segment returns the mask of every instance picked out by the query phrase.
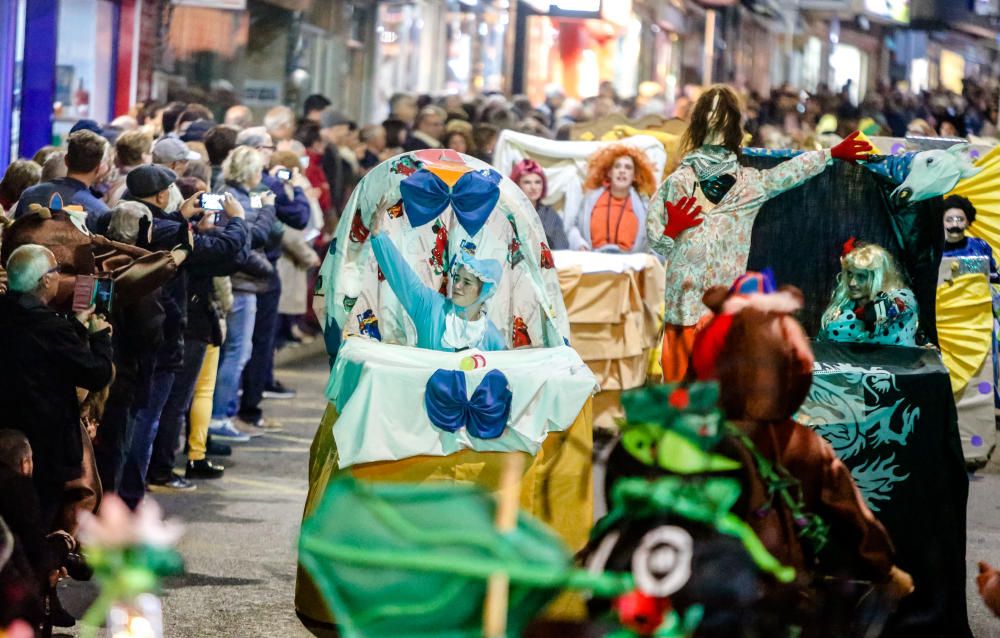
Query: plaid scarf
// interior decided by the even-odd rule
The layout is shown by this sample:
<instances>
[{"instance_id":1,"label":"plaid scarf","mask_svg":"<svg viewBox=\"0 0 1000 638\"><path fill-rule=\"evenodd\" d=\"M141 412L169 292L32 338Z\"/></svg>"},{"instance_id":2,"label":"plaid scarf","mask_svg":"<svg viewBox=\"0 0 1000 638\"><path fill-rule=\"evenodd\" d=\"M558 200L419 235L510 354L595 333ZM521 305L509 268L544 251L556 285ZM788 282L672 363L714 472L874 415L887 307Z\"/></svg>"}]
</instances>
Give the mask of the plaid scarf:
<instances>
[{"instance_id":1,"label":"plaid scarf","mask_svg":"<svg viewBox=\"0 0 1000 638\"><path fill-rule=\"evenodd\" d=\"M702 182L714 180L724 175L734 173L739 165L736 155L724 147L716 145L705 145L689 153L682 159L681 164L692 168L695 172L697 179Z\"/></svg>"}]
</instances>

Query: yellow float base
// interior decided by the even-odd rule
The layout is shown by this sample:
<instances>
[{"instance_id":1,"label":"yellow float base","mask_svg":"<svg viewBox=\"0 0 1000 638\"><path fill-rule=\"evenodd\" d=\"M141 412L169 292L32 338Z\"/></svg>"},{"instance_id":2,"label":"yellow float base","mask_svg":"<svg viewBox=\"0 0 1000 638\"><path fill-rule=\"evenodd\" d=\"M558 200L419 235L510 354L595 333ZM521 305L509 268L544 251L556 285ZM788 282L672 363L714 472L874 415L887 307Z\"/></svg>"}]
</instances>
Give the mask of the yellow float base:
<instances>
[{"instance_id":1,"label":"yellow float base","mask_svg":"<svg viewBox=\"0 0 1000 638\"><path fill-rule=\"evenodd\" d=\"M592 476L593 414L592 404L589 399L568 431L549 434L540 451L527 468L522 480L521 507L552 528L574 553L586 544L593 521L593 480ZM328 405L310 449L309 486L303 517L307 518L316 509L330 481L344 471L358 480L419 483L429 481L447 481L476 484L489 491L497 491L505 453L463 450L446 457L422 456L396 461L362 464L343 470L338 468L338 454L333 432L337 418L335 406ZM330 613L307 573L299 566L294 604L299 614L320 623L334 623ZM556 600L546 612L546 616L557 618L579 618L584 610L580 597L564 595Z\"/></svg>"}]
</instances>

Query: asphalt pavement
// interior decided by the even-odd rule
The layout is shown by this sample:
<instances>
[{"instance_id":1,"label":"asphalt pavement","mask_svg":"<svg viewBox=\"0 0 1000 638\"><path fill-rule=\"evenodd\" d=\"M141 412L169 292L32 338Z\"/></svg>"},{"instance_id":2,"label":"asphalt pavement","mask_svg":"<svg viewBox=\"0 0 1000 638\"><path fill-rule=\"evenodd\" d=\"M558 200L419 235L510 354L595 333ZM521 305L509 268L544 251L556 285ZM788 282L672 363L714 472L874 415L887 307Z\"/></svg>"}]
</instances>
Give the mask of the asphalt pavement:
<instances>
[{"instance_id":1,"label":"asphalt pavement","mask_svg":"<svg viewBox=\"0 0 1000 638\"><path fill-rule=\"evenodd\" d=\"M178 548L186 560L186 574L166 580L163 598L165 637L170 638L307 638L312 635L296 619L293 603L296 562L296 544L306 491L309 446L326 404L324 394L328 373L325 356L316 345L281 354L276 377L299 392L295 399L265 401L265 413L283 422L285 430L234 447L233 457L221 460L228 466L224 478L215 481L197 481L198 489L191 493L154 495L168 515L183 520L187 531ZM983 606L976 593L974 580L976 560L986 559L1000 567L1000 462L995 462L975 475L971 483L968 513L968 595L970 619L976 638L1000 638L1000 623ZM60 596L68 610L79 618L96 593L92 584L69 581L60 585ZM55 637L79 636L79 627L69 630L56 630Z\"/></svg>"}]
</instances>

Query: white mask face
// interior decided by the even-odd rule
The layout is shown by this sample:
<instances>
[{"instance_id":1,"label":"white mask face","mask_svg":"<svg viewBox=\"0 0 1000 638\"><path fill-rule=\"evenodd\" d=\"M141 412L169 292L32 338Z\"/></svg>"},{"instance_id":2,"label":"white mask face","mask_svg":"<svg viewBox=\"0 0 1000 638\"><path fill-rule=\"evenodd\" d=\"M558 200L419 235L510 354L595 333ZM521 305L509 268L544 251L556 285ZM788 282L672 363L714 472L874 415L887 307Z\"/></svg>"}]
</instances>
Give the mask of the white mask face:
<instances>
[{"instance_id":1,"label":"white mask face","mask_svg":"<svg viewBox=\"0 0 1000 638\"><path fill-rule=\"evenodd\" d=\"M169 213L178 211L183 203L184 199L176 184L171 184L168 190L169 198L167 205L164 209L165 212Z\"/></svg>"}]
</instances>

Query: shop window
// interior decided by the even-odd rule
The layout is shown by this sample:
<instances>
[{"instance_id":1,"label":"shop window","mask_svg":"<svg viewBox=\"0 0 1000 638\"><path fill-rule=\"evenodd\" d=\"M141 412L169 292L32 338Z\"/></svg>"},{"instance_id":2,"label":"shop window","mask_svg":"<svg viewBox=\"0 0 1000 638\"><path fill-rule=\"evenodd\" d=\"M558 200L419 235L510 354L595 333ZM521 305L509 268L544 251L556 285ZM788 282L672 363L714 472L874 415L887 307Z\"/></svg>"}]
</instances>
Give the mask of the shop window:
<instances>
[{"instance_id":1,"label":"shop window","mask_svg":"<svg viewBox=\"0 0 1000 638\"><path fill-rule=\"evenodd\" d=\"M14 68L13 81L13 96L11 104L10 157L14 158L18 157L19 148L22 83L22 73L24 53L26 10L26 0L17 0L17 7Z\"/></svg>"},{"instance_id":2,"label":"shop window","mask_svg":"<svg viewBox=\"0 0 1000 638\"><path fill-rule=\"evenodd\" d=\"M231 10L176 6L170 12L166 54L159 64L159 70L166 75L167 92L166 99L205 104L220 118L228 107L238 103L250 106L260 115L270 108L285 101L287 85L295 78L289 78L290 56L294 42L289 35L296 32L292 11L261 0L248 0L246 10Z\"/></svg>"},{"instance_id":3,"label":"shop window","mask_svg":"<svg viewBox=\"0 0 1000 638\"><path fill-rule=\"evenodd\" d=\"M111 0L61 0L59 9L58 30L62 37L58 38L56 58L56 81L54 105L54 139L64 136L75 121L84 118L91 118L103 123L112 119L113 87L113 43L116 38L115 29L116 8Z\"/></svg>"}]
</instances>

